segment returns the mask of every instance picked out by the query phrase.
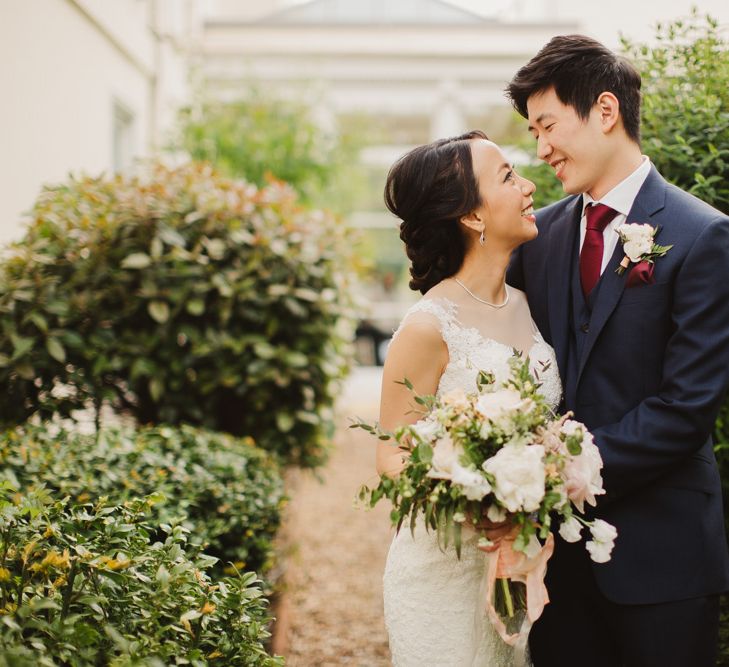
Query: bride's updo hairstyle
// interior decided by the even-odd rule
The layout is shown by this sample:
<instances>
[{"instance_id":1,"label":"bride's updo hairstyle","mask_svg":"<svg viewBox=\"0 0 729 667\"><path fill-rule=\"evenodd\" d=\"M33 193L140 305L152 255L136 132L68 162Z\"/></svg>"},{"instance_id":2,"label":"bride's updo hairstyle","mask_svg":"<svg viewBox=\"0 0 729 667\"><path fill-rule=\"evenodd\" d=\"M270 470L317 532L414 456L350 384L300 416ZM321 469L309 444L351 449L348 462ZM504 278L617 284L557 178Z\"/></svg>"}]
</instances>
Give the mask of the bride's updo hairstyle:
<instances>
[{"instance_id":1,"label":"bride's updo hairstyle","mask_svg":"<svg viewBox=\"0 0 729 667\"><path fill-rule=\"evenodd\" d=\"M470 142L475 139L489 139L482 131L471 131L456 137L443 139L414 149L399 159L389 170L384 195L386 207L400 219L400 238L405 243L407 255L411 262L409 287L424 294L442 280L455 274L462 265L466 249L466 238L459 222L460 218L470 213L481 204L478 182L473 170Z\"/></svg>"}]
</instances>

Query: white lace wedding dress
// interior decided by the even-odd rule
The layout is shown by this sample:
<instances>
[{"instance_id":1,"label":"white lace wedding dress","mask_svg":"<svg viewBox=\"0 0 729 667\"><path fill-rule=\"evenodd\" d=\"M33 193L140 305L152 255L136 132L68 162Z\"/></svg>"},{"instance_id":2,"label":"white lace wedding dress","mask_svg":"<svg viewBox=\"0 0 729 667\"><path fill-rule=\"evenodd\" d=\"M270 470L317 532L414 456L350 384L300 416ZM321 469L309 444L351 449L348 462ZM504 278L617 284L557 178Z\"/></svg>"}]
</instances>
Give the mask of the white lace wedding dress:
<instances>
[{"instance_id":1,"label":"white lace wedding dress","mask_svg":"<svg viewBox=\"0 0 729 667\"><path fill-rule=\"evenodd\" d=\"M445 552L438 547L434 533L426 531L424 523L416 525L414 537L406 526L394 538L389 551L384 576L384 610L393 664L397 667L510 667L513 663L513 649L502 641L486 617L483 584L488 555L476 548L477 536L464 537L460 561L451 545ZM414 321L429 321L438 328L448 348L449 360L437 389L437 395L459 387L470 393L475 390L478 370L494 373L498 383L509 376L509 358L513 356L512 348L487 336L476 327L465 326L458 318L458 305L443 297L420 299L407 313L395 335L407 324ZM531 368L541 382L541 391L554 409L558 405L561 395L561 385L554 352L534 326L533 343L528 353Z\"/></svg>"}]
</instances>

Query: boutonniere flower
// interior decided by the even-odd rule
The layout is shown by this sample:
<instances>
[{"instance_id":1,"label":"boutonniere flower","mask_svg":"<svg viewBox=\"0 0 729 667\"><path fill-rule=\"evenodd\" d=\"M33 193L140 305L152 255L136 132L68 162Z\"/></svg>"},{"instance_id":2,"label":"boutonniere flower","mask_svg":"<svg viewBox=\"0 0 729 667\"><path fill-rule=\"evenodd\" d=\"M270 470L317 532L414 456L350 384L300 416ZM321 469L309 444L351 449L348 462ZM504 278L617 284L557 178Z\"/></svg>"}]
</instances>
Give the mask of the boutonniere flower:
<instances>
[{"instance_id":1,"label":"boutonniere flower","mask_svg":"<svg viewBox=\"0 0 729 667\"><path fill-rule=\"evenodd\" d=\"M662 246L655 243L655 239L661 227L654 227L648 224L630 223L624 223L616 229L622 242L625 255L616 271L621 276L631 263L644 263L653 264L657 258L665 255L674 245Z\"/></svg>"}]
</instances>

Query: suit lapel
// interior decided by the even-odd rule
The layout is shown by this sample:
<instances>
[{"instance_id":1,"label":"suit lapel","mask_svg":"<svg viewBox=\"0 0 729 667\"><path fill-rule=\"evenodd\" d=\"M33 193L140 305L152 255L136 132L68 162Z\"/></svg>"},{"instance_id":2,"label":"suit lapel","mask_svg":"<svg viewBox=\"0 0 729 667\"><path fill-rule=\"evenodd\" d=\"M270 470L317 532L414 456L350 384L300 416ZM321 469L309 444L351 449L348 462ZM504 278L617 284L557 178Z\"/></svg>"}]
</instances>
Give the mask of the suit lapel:
<instances>
[{"instance_id":1,"label":"suit lapel","mask_svg":"<svg viewBox=\"0 0 729 667\"><path fill-rule=\"evenodd\" d=\"M618 242L614 252L601 278L599 292L594 306L590 323L590 330L579 363L577 382L579 381L590 354L599 336L618 303L625 287L630 268L620 276L616 271L624 256L622 243ZM632 223L646 223L654 225L651 220L652 216L664 207L666 183L653 166L650 172L639 192L625 222Z\"/></svg>"},{"instance_id":2,"label":"suit lapel","mask_svg":"<svg viewBox=\"0 0 729 667\"><path fill-rule=\"evenodd\" d=\"M548 252L549 259L547 277L548 310L552 337L552 345L556 353L560 373L564 378L567 363L569 338L569 315L571 292L570 286L575 237L579 229L579 223L582 211L582 197L578 196L566 206L565 213L550 225Z\"/></svg>"}]
</instances>

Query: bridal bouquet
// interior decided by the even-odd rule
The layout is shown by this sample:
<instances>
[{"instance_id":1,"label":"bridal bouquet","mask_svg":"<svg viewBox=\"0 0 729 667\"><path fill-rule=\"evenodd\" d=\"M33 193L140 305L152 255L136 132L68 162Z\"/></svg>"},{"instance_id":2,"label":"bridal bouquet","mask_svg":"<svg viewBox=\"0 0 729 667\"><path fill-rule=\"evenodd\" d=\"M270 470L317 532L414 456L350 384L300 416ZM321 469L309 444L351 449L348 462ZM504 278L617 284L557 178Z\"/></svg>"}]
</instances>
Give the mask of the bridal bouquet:
<instances>
[{"instance_id":1,"label":"bridal bouquet","mask_svg":"<svg viewBox=\"0 0 729 667\"><path fill-rule=\"evenodd\" d=\"M391 433L362 422L353 424L410 453L405 467L395 479L383 475L375 488L361 487L359 499L371 507L385 497L392 503L391 521L399 528L407 521L413 531L420 516L428 529L435 531L443 549L452 543L460 558L464 530L481 535L477 547L492 554L487 562L486 585L487 609L493 623L506 643L515 644L541 614L548 597L543 581L547 562L554 548L551 529L556 526L566 542L579 542L583 528L588 526L592 539L585 544L594 562L607 562L617 534L615 528L603 520L588 521L582 515L585 503L596 505L596 496L603 493L600 453L586 427L569 416L555 417L538 390L538 383L530 371L528 360L513 357L509 380L499 386L490 374L480 372L473 394L455 390L438 398L414 396L414 400L423 408L424 418ZM494 544L485 535L485 520L511 527L507 535ZM503 620L514 619L517 610L527 610L519 634L508 634ZM407 380L403 383L412 391L413 387Z\"/></svg>"}]
</instances>

